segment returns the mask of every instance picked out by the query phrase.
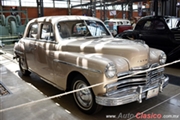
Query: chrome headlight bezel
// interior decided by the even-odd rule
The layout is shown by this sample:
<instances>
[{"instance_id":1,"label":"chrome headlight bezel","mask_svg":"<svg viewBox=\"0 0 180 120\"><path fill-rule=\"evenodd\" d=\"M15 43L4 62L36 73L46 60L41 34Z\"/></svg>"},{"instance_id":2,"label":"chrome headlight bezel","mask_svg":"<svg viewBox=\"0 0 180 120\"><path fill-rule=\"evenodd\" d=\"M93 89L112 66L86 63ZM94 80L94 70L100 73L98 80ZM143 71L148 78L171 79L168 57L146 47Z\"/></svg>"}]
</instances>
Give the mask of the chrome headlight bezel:
<instances>
[{"instance_id":1,"label":"chrome headlight bezel","mask_svg":"<svg viewBox=\"0 0 180 120\"><path fill-rule=\"evenodd\" d=\"M165 63L167 59L167 57L165 53L163 52L162 52L159 57L159 63L161 64L165 64Z\"/></svg>"},{"instance_id":2,"label":"chrome headlight bezel","mask_svg":"<svg viewBox=\"0 0 180 120\"><path fill-rule=\"evenodd\" d=\"M112 78L116 75L117 71L116 66L112 63L108 63L105 69L105 74L107 78Z\"/></svg>"}]
</instances>

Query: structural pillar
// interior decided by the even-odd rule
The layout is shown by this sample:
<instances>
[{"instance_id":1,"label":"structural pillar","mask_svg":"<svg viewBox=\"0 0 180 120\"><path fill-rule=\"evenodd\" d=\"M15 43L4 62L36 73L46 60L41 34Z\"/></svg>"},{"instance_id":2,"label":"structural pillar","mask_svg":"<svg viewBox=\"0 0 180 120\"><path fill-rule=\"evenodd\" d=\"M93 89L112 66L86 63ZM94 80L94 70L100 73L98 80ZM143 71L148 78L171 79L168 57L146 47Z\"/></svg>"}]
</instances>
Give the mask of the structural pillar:
<instances>
[{"instance_id":1,"label":"structural pillar","mask_svg":"<svg viewBox=\"0 0 180 120\"><path fill-rule=\"evenodd\" d=\"M133 16L133 9L132 4L134 3L130 2L128 5L128 19L131 19Z\"/></svg>"},{"instance_id":2,"label":"structural pillar","mask_svg":"<svg viewBox=\"0 0 180 120\"><path fill-rule=\"evenodd\" d=\"M44 10L43 4L43 0L37 0L37 7L38 13L38 17L40 17L44 16L44 12L43 8Z\"/></svg>"},{"instance_id":3,"label":"structural pillar","mask_svg":"<svg viewBox=\"0 0 180 120\"><path fill-rule=\"evenodd\" d=\"M67 1L68 7L68 14L71 15L71 0L69 0Z\"/></svg>"},{"instance_id":4,"label":"structural pillar","mask_svg":"<svg viewBox=\"0 0 180 120\"><path fill-rule=\"evenodd\" d=\"M154 0L153 5L153 15L157 16L158 14L158 0Z\"/></svg>"},{"instance_id":5,"label":"structural pillar","mask_svg":"<svg viewBox=\"0 0 180 120\"><path fill-rule=\"evenodd\" d=\"M2 0L0 0L0 5L1 15L3 10L2 4Z\"/></svg>"},{"instance_id":6,"label":"structural pillar","mask_svg":"<svg viewBox=\"0 0 180 120\"><path fill-rule=\"evenodd\" d=\"M122 18L125 19L126 17L126 15L124 9L123 10L124 4L121 4L122 12Z\"/></svg>"},{"instance_id":7,"label":"structural pillar","mask_svg":"<svg viewBox=\"0 0 180 120\"><path fill-rule=\"evenodd\" d=\"M103 8L101 10L101 20L105 21L106 19L106 9L105 0L102 0L101 2L101 6L103 6Z\"/></svg>"},{"instance_id":8,"label":"structural pillar","mask_svg":"<svg viewBox=\"0 0 180 120\"><path fill-rule=\"evenodd\" d=\"M90 0L90 13L92 17L96 17L96 0Z\"/></svg>"},{"instance_id":9,"label":"structural pillar","mask_svg":"<svg viewBox=\"0 0 180 120\"><path fill-rule=\"evenodd\" d=\"M169 5L170 9L170 15L172 16L176 16L176 10L177 0L170 0L170 7Z\"/></svg>"}]
</instances>

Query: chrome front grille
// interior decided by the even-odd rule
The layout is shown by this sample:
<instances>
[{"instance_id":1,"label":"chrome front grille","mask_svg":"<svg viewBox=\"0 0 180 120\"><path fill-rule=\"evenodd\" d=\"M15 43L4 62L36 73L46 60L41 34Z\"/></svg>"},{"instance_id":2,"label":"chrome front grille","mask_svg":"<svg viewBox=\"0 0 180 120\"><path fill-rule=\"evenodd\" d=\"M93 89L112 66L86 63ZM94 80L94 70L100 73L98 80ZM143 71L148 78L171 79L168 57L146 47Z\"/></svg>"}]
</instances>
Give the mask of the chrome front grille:
<instances>
[{"instance_id":1,"label":"chrome front grille","mask_svg":"<svg viewBox=\"0 0 180 120\"><path fill-rule=\"evenodd\" d=\"M144 81L138 81L136 82L130 82L118 85L117 88L118 89L123 89L124 88L137 86L142 85L140 86L146 85L146 82Z\"/></svg>"},{"instance_id":2,"label":"chrome front grille","mask_svg":"<svg viewBox=\"0 0 180 120\"><path fill-rule=\"evenodd\" d=\"M180 41L180 34L174 34L175 40Z\"/></svg>"},{"instance_id":3,"label":"chrome front grille","mask_svg":"<svg viewBox=\"0 0 180 120\"><path fill-rule=\"evenodd\" d=\"M120 76L117 76L119 80L117 82L108 84L105 86L107 90L107 91L106 95L108 96L114 94L118 92L119 93L124 91L124 90L128 91L129 90L135 90L139 87L137 86L144 86L146 88L149 86L151 86L155 84L159 83L159 81L164 75L164 68L160 68L158 69L153 70L146 72L144 72L140 70L133 71L121 74L118 75ZM152 66L148 69L158 66L159 65L150 65Z\"/></svg>"}]
</instances>

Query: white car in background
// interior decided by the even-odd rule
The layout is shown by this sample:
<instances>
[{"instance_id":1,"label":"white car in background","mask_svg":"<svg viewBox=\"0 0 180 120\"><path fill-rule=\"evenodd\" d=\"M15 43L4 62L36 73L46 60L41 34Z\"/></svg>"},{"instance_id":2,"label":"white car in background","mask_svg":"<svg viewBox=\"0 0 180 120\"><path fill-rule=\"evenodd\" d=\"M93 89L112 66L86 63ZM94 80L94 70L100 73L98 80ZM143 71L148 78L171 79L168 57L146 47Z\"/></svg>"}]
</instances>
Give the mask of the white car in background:
<instances>
[{"instance_id":1,"label":"white car in background","mask_svg":"<svg viewBox=\"0 0 180 120\"><path fill-rule=\"evenodd\" d=\"M131 26L131 24L130 20L126 19L111 19L107 20L104 22L106 26L110 31L113 35L119 34L118 33L117 25L118 26L127 26L125 25Z\"/></svg>"}]
</instances>

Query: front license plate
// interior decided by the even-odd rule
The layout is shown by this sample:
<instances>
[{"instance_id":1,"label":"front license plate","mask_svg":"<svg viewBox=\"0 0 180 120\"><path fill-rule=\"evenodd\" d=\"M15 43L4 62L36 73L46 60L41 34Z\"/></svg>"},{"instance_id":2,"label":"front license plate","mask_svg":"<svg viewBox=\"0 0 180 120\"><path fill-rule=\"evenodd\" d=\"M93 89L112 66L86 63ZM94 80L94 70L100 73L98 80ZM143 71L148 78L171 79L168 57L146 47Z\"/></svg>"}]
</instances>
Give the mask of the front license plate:
<instances>
[{"instance_id":1,"label":"front license plate","mask_svg":"<svg viewBox=\"0 0 180 120\"><path fill-rule=\"evenodd\" d=\"M147 99L151 98L158 95L159 91L159 88L154 88L156 89L149 90L147 93Z\"/></svg>"}]
</instances>

